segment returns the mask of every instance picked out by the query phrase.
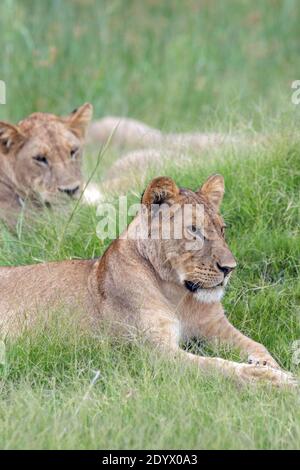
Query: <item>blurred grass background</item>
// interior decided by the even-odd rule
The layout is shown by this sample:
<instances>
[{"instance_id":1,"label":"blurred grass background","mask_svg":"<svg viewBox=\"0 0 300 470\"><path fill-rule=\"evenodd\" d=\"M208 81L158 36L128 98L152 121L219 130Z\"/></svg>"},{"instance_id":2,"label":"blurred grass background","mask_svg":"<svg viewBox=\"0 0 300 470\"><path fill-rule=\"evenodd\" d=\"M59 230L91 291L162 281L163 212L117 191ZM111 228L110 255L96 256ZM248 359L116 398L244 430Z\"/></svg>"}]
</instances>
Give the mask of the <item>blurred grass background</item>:
<instances>
[{"instance_id":1,"label":"blurred grass background","mask_svg":"<svg viewBox=\"0 0 300 470\"><path fill-rule=\"evenodd\" d=\"M237 0L222 1L212 0L174 0L162 2L158 0L44 0L40 2L33 0L3 0L1 4L0 29L0 49L1 53L0 76L7 84L7 106L0 108L0 115L15 121L36 110L66 113L82 102L90 101L94 104L96 117L112 114L136 117L154 126L175 130L206 129L220 127L227 130L234 126L261 129L290 111L300 114L290 102L291 82L296 79L300 68L299 41L300 8L298 0L267 0L263 1Z\"/></svg>"},{"instance_id":2,"label":"blurred grass background","mask_svg":"<svg viewBox=\"0 0 300 470\"><path fill-rule=\"evenodd\" d=\"M193 157L189 163L169 161L161 171L175 178L179 185L195 188L211 173L219 172L225 175L226 189L223 213L229 226L227 238L239 264L223 303L232 322L245 333L264 343L281 364L297 373L297 365L292 362L294 341L300 339L300 286L299 282L300 236L299 199L300 177L299 107L291 103L291 83L300 77L300 6L298 0L210 0L143 0L42 0L2 0L0 20L0 78L7 84L7 106L0 106L0 118L16 121L36 110L65 114L85 101L93 102L96 117L112 114L140 119L153 126L172 131L212 130L252 132L255 137L264 131L273 135L266 143L242 148L234 146ZM7 361L4 367L0 365L0 448L300 448L299 394L262 387L238 389L230 382L218 377L207 378L155 356L143 346L116 344L104 337L82 338L58 328L35 337L24 337L14 344L7 344ZM82 258L101 255L108 243L101 244L96 235L97 217L93 208L80 206L66 229L66 215L54 213L44 213L29 228L20 224L16 235L1 228L0 261L3 266L77 257ZM96 370L101 370L100 378L86 400L82 401ZM129 201L138 202L142 187L133 187ZM95 162L92 155L86 155L87 167L92 168ZM222 351L224 357L236 358L236 352ZM220 353L201 344L207 354ZM149 178L155 174L149 169Z\"/></svg>"}]
</instances>

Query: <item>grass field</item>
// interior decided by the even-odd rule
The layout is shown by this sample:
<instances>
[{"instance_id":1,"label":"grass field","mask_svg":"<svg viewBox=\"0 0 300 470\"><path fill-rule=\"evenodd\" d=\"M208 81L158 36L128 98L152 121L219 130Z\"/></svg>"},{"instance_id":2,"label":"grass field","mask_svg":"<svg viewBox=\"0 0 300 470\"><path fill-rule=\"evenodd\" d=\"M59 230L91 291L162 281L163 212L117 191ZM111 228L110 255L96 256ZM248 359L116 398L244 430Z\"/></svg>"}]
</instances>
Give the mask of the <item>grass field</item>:
<instances>
[{"instance_id":1,"label":"grass field","mask_svg":"<svg viewBox=\"0 0 300 470\"><path fill-rule=\"evenodd\" d=\"M299 373L293 359L293 342L300 339L300 237L299 226L300 150L299 127L300 107L291 103L291 82L299 78L300 57L298 53L300 10L297 0L235 1L200 1L118 0L110 1L76 0L70 1L4 0L1 5L0 26L0 78L7 84L7 106L0 106L0 118L15 121L36 110L66 113L82 102L92 101L97 117L111 114L131 116L166 130L221 130L225 132L244 132L254 137L262 132L270 135L268 142L243 148L236 146L193 157L190 163L167 162L163 173L173 176L180 185L195 188L211 173L220 172L225 176L226 190L223 213L228 224L229 244L239 263L224 302L231 321L245 333L264 344L283 366ZM218 376L203 377L196 369L173 363L153 354L145 345L126 345L99 334L90 338L54 325L50 331L25 336L6 346L6 364L0 367L0 448L180 448L223 449L300 448L300 421L299 392L274 390L267 386L237 388L233 383ZM29 230L21 225L15 235L1 228L0 265L10 265L78 257L83 258L101 255L108 243L102 245L96 235L97 216L94 209L79 206L69 222L60 214L44 214ZM91 155L86 155L86 177L96 163ZM142 188L138 187L129 195L132 201L138 200ZM200 347L208 354L220 354L205 344ZM235 351L220 351L224 357L237 358ZM98 370L99 379L92 383Z\"/></svg>"}]
</instances>

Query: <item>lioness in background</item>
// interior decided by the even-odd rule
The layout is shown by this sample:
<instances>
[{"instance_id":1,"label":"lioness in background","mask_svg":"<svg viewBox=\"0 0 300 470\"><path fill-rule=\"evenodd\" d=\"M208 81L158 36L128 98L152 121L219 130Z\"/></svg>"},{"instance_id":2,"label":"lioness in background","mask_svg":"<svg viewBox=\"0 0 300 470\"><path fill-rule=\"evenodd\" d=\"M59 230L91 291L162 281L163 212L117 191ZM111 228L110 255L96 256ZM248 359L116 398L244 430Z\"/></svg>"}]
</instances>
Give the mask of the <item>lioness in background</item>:
<instances>
[{"instance_id":1,"label":"lioness in background","mask_svg":"<svg viewBox=\"0 0 300 470\"><path fill-rule=\"evenodd\" d=\"M277 385L288 384L293 386L297 382L289 373L283 372L264 346L243 335L227 320L221 302L225 287L236 264L235 260L225 241L224 232L225 225L219 211L224 191L224 182L221 175L212 175L196 192L178 187L172 179L164 177L155 178L147 187L142 198L143 207L122 236L113 242L101 258L92 260L53 262L38 265L0 268L0 329L2 336L19 334L25 327L34 327L42 315L46 317L57 306L63 306L71 315L79 309L81 313L81 321L96 331L103 324L110 324L114 335L120 334L131 335L137 332L143 335L156 347L167 353L192 363L204 370L218 370L227 376L232 376L241 381L259 379L267 380ZM239 348L252 364L238 363L218 358L196 356L179 348L180 340L202 336L209 340L215 339ZM178 212L188 205L192 208L192 221L190 225L183 225L183 234L181 238L174 237L174 231L178 229ZM162 234L162 216L170 211L171 237L165 238ZM204 208L204 218L200 224L195 214L199 206ZM149 225L159 235L155 237L145 237L145 226L148 235ZM154 203L156 210L149 210Z\"/></svg>"},{"instance_id":2,"label":"lioness in background","mask_svg":"<svg viewBox=\"0 0 300 470\"><path fill-rule=\"evenodd\" d=\"M66 117L59 117L53 114L41 113L34 113L16 125L0 121L0 218L6 221L11 227L15 224L19 212L26 202L36 207L46 204L50 204L58 194L65 194L75 198L80 192L82 182L81 167L81 156L87 127L92 117L92 107L88 102Z\"/></svg>"}]
</instances>

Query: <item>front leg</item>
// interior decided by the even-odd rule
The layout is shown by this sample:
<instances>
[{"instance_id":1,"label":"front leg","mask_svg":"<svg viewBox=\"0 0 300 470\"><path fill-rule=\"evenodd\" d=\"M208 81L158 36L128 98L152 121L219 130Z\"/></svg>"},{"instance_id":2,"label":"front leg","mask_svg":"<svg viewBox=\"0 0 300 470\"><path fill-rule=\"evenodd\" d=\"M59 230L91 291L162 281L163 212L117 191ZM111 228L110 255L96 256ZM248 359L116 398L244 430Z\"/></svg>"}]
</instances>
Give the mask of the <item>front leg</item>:
<instances>
[{"instance_id":1,"label":"front leg","mask_svg":"<svg viewBox=\"0 0 300 470\"><path fill-rule=\"evenodd\" d=\"M276 386L293 386L297 385L297 381L291 374L269 367L257 367L251 364L242 364L227 360L215 357L205 357L192 354L180 349L179 344L179 339L180 325L178 319L169 312L162 309L158 311L144 311L142 317L142 326L143 332L151 343L169 356L197 365L202 371L209 372L217 371L223 375L234 379L240 383L258 381L266 381L271 383Z\"/></svg>"},{"instance_id":2,"label":"front leg","mask_svg":"<svg viewBox=\"0 0 300 470\"><path fill-rule=\"evenodd\" d=\"M249 364L268 366L280 369L279 365L264 346L248 337L243 334L228 321L221 304L201 305L197 302L193 300L189 304L189 315L183 318L189 336L200 337L210 340L216 340L221 344L233 346L239 349L243 356L247 357Z\"/></svg>"},{"instance_id":3,"label":"front leg","mask_svg":"<svg viewBox=\"0 0 300 470\"><path fill-rule=\"evenodd\" d=\"M229 322L221 305L220 306L211 308L207 316L198 322L194 329L202 336L208 339L217 339L220 343L236 347L242 354L246 356L250 364L267 366L279 369L279 365L264 346L243 334Z\"/></svg>"},{"instance_id":4,"label":"front leg","mask_svg":"<svg viewBox=\"0 0 300 470\"><path fill-rule=\"evenodd\" d=\"M256 381L270 383L274 386L279 387L283 387L287 386L292 387L297 387L299 384L297 379L289 372L284 371L267 366L263 367L258 367L252 364L239 363L214 357L208 357L198 356L178 349L177 353L180 358L187 362L195 363L202 370L208 372L216 371L227 377L232 379L241 384L248 383L255 383Z\"/></svg>"}]
</instances>

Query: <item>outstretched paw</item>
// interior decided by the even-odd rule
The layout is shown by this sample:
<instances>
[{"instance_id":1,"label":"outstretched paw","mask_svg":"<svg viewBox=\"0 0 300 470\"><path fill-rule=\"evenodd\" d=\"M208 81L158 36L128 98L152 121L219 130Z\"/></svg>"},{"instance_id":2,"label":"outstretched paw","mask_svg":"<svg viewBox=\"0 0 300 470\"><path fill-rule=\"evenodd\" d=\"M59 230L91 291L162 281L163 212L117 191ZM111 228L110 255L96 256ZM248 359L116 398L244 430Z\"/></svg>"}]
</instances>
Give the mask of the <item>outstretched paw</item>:
<instances>
[{"instance_id":1,"label":"outstretched paw","mask_svg":"<svg viewBox=\"0 0 300 470\"><path fill-rule=\"evenodd\" d=\"M240 364L239 370L241 379L245 381L252 381L257 380L267 382L269 382L278 387L295 387L299 386L299 380L289 372L284 371L267 366L263 367L251 364Z\"/></svg>"}]
</instances>

